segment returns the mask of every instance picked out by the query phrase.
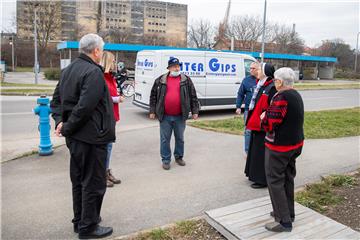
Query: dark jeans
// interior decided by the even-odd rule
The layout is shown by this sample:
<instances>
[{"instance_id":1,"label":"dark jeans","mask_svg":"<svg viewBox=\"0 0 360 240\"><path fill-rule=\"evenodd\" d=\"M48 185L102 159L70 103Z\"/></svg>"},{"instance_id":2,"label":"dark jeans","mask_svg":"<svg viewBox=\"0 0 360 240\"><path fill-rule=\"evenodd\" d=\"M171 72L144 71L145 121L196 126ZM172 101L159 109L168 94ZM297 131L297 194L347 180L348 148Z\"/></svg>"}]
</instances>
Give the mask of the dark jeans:
<instances>
[{"instance_id":1,"label":"dark jeans","mask_svg":"<svg viewBox=\"0 0 360 240\"><path fill-rule=\"evenodd\" d=\"M103 199L106 189L106 166L105 166L107 154L107 145L94 145L68 138L66 138L66 143L71 155L70 162L70 176L72 184L73 206L74 217L72 221L74 225L77 225L80 233L83 233L93 231L98 223Z\"/></svg>"},{"instance_id":2,"label":"dark jeans","mask_svg":"<svg viewBox=\"0 0 360 240\"><path fill-rule=\"evenodd\" d=\"M301 147L297 149L291 151L285 152L279 152L270 150L266 146L265 153L265 169L269 193L271 200L275 218L275 221L280 222L291 222L291 218L295 218L294 201L294 179L296 175L296 167L295 165L296 159L301 153L302 149Z\"/></svg>"},{"instance_id":3,"label":"dark jeans","mask_svg":"<svg viewBox=\"0 0 360 240\"><path fill-rule=\"evenodd\" d=\"M245 138L244 145L244 150L246 154L248 154L250 142L251 134L251 130L247 129L245 125L244 130L244 140ZM244 123L246 123L246 121L248 114L248 110L245 110L244 113Z\"/></svg>"},{"instance_id":4,"label":"dark jeans","mask_svg":"<svg viewBox=\"0 0 360 240\"><path fill-rule=\"evenodd\" d=\"M175 159L184 157L184 133L186 124L182 117L183 116L171 116L165 115L163 119L160 123L160 152L163 163L170 163L171 159L171 150L170 143L172 132L174 132L175 138L175 144L174 155Z\"/></svg>"}]
</instances>

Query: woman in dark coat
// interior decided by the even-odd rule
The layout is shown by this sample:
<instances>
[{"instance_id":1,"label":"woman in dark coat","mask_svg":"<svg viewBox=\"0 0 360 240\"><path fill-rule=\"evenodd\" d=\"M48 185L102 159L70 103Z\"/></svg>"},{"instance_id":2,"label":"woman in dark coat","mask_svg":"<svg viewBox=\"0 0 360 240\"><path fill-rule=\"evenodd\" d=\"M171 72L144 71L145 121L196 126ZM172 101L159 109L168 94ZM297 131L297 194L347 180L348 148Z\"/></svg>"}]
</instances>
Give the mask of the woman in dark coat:
<instances>
[{"instance_id":1,"label":"woman in dark coat","mask_svg":"<svg viewBox=\"0 0 360 240\"><path fill-rule=\"evenodd\" d=\"M255 182L250 186L253 188L262 188L267 186L264 163L265 159L265 145L264 141L265 137L265 132L261 125L261 121L260 117L262 113L266 111L270 104L272 97L276 94L276 89L274 85L273 80L275 69L270 63L262 63L258 72L258 80L257 85L250 103L248 117L246 123L246 128L251 130L251 137L249 149L246 162L245 173L251 182Z\"/></svg>"}]
</instances>

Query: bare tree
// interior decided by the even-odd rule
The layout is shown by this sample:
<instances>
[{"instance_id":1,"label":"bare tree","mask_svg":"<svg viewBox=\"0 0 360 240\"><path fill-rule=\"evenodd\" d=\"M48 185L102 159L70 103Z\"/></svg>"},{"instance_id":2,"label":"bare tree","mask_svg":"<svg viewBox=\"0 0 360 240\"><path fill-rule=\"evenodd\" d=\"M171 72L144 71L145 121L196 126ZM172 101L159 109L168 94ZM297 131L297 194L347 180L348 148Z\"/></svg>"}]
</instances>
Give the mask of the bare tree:
<instances>
[{"instance_id":1,"label":"bare tree","mask_svg":"<svg viewBox=\"0 0 360 240\"><path fill-rule=\"evenodd\" d=\"M166 42L165 37L163 37L157 34L146 34L146 35L145 37L144 35L143 44L148 45L158 46L162 46L166 45Z\"/></svg>"},{"instance_id":2,"label":"bare tree","mask_svg":"<svg viewBox=\"0 0 360 240\"><path fill-rule=\"evenodd\" d=\"M274 51L276 52L283 53L298 54L302 54L304 51L304 41L295 30L288 26L284 25L274 25L273 30L272 28L273 33L273 37L272 41L275 43L275 47Z\"/></svg>"},{"instance_id":3,"label":"bare tree","mask_svg":"<svg viewBox=\"0 0 360 240\"><path fill-rule=\"evenodd\" d=\"M131 33L130 29L124 29L126 30L120 29L112 29L110 30L109 31L109 39L111 42L118 43L124 43L129 42L131 37Z\"/></svg>"},{"instance_id":4,"label":"bare tree","mask_svg":"<svg viewBox=\"0 0 360 240\"><path fill-rule=\"evenodd\" d=\"M36 7L37 17L37 34L39 50L40 54L40 58L48 63L51 63L54 53L49 47L50 40L56 39L60 35L61 19L61 1L42 1L33 0L20 3L25 5L24 9L30 13L27 18L24 18L22 14L18 14L17 22L19 26L24 26L29 25L33 26L34 18L34 12Z\"/></svg>"},{"instance_id":5,"label":"bare tree","mask_svg":"<svg viewBox=\"0 0 360 240\"><path fill-rule=\"evenodd\" d=\"M236 16L231 19L230 25L227 34L228 38L234 37L236 41L237 40L242 42L243 48L253 51L255 46L262 34L262 21L260 17L261 16L255 16L246 15L242 16Z\"/></svg>"},{"instance_id":6,"label":"bare tree","mask_svg":"<svg viewBox=\"0 0 360 240\"><path fill-rule=\"evenodd\" d=\"M201 19L198 21L196 21L191 24L189 28L188 37L188 43L189 47L202 48L208 48L214 44L215 29L214 27L209 21Z\"/></svg>"},{"instance_id":7,"label":"bare tree","mask_svg":"<svg viewBox=\"0 0 360 240\"><path fill-rule=\"evenodd\" d=\"M61 1L37 1L33 0L31 1L27 1L26 8L31 14L29 14L29 18L25 19L20 15L17 20L19 25L28 23L32 24L34 21L34 12L35 6L37 9L37 29L38 43L40 48L45 49L51 39L55 39L58 35L61 24Z\"/></svg>"}]
</instances>

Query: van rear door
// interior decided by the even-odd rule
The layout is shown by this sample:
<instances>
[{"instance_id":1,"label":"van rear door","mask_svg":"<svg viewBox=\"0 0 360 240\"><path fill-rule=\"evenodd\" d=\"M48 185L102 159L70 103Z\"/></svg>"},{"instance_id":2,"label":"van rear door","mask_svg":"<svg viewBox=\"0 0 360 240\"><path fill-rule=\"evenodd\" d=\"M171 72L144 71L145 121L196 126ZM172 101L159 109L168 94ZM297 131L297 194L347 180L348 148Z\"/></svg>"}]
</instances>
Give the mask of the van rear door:
<instances>
[{"instance_id":1,"label":"van rear door","mask_svg":"<svg viewBox=\"0 0 360 240\"><path fill-rule=\"evenodd\" d=\"M148 109L149 107L149 101L151 89L153 85L155 78L155 52L149 52L145 51L143 52L139 52L137 56L135 67L135 89L134 104L141 107Z\"/></svg>"}]
</instances>

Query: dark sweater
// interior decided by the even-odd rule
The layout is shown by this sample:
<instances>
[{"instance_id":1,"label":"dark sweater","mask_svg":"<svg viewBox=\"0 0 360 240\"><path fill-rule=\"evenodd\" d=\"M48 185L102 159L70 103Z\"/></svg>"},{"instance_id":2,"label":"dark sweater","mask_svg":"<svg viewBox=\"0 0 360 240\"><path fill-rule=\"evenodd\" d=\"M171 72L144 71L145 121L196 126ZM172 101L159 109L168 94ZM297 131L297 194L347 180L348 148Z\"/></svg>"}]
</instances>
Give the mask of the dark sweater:
<instances>
[{"instance_id":1,"label":"dark sweater","mask_svg":"<svg viewBox=\"0 0 360 240\"><path fill-rule=\"evenodd\" d=\"M262 121L262 126L267 133L265 140L266 143L275 146L297 146L302 145L304 138L303 126L304 122L304 107L302 99L300 95L297 91L293 89L281 91L274 96L263 120Z\"/></svg>"}]
</instances>

